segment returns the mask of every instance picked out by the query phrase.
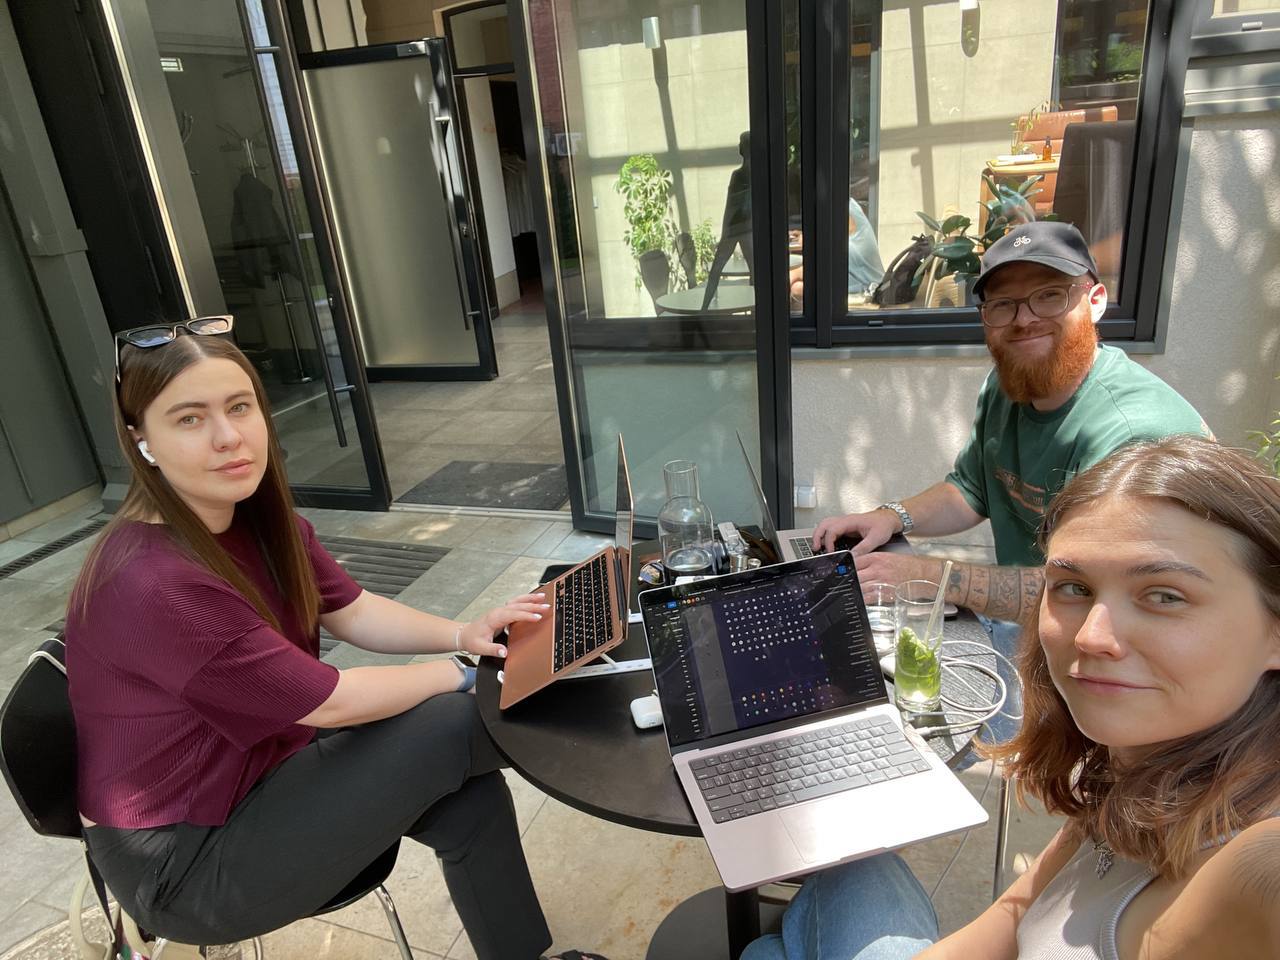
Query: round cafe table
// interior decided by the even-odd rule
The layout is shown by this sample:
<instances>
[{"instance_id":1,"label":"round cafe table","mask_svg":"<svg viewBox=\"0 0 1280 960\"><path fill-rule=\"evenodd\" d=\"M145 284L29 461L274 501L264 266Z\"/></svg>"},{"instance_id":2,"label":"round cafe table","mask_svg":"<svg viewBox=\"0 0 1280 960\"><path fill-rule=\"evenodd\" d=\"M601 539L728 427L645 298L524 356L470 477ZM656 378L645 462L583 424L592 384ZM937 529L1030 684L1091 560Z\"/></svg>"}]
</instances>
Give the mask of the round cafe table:
<instances>
[{"instance_id":1,"label":"round cafe table","mask_svg":"<svg viewBox=\"0 0 1280 960\"><path fill-rule=\"evenodd\" d=\"M700 286L664 294L655 300L656 307L663 313L686 315L726 315L750 312L755 309L754 286L746 284L720 284L709 306L704 311L703 302L707 287Z\"/></svg>"},{"instance_id":2,"label":"round cafe table","mask_svg":"<svg viewBox=\"0 0 1280 960\"><path fill-rule=\"evenodd\" d=\"M640 731L631 722L630 701L652 693L653 681L650 671L557 682L503 712L499 708L498 661L486 658L478 670L476 693L482 719L496 746L518 773L547 794L576 809L614 823L672 835L700 836L700 830L677 779L662 728ZM736 893L714 887L680 903L655 931L647 954L649 960L707 960L738 957L745 945L778 922L782 906L761 903L755 890ZM973 733L930 738L926 741L947 763L956 764L973 739ZM986 632L966 610L945 625L946 639L969 639L988 644ZM648 657L641 624L631 624L626 641L609 654L616 661ZM657 554L656 542L636 543L632 553L632 610L638 609L637 594L644 587L634 578L639 565ZM947 695L963 701L966 691L946 689ZM548 568L544 581L569 568Z\"/></svg>"}]
</instances>

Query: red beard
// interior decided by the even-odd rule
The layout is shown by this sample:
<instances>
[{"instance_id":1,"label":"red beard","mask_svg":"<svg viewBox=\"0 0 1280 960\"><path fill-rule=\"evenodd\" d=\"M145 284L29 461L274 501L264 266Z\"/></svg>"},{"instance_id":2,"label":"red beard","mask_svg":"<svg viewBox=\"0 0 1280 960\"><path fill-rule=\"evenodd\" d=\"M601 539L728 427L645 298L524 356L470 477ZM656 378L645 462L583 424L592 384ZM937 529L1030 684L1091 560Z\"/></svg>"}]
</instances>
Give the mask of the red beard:
<instances>
[{"instance_id":1,"label":"red beard","mask_svg":"<svg viewBox=\"0 0 1280 960\"><path fill-rule=\"evenodd\" d=\"M1049 356L1043 360L1028 361L1017 358L1010 349L988 342L1003 392L1015 403L1029 404L1034 400L1051 396L1081 381L1092 365L1098 341L1096 326L1086 317L1078 317L1068 325Z\"/></svg>"}]
</instances>

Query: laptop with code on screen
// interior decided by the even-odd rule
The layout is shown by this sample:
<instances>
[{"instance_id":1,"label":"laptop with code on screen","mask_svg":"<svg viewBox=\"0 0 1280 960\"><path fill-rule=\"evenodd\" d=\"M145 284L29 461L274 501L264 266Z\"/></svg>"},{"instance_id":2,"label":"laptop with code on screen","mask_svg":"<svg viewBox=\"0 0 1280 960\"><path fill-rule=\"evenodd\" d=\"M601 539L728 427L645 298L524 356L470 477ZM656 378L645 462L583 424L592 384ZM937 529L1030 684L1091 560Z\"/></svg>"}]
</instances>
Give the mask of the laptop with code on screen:
<instances>
[{"instance_id":1,"label":"laptop with code on screen","mask_svg":"<svg viewBox=\"0 0 1280 960\"><path fill-rule=\"evenodd\" d=\"M851 554L843 551L640 593L640 604L669 746L678 776L727 889L739 890L969 828L987 821L985 810L892 705L883 682Z\"/></svg>"}]
</instances>

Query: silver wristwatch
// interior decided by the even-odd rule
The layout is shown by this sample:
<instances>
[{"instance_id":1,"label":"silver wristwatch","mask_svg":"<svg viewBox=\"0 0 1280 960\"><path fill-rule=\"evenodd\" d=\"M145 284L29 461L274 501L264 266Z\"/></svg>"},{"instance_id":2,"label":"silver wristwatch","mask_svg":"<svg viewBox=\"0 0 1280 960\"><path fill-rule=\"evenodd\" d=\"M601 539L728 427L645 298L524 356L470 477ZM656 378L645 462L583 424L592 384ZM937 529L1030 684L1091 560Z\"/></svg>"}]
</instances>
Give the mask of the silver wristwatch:
<instances>
[{"instance_id":1,"label":"silver wristwatch","mask_svg":"<svg viewBox=\"0 0 1280 960\"><path fill-rule=\"evenodd\" d=\"M891 501L880 504L876 509L888 509L897 514L902 524L902 534L910 533L914 526L914 521L901 502L895 501Z\"/></svg>"}]
</instances>

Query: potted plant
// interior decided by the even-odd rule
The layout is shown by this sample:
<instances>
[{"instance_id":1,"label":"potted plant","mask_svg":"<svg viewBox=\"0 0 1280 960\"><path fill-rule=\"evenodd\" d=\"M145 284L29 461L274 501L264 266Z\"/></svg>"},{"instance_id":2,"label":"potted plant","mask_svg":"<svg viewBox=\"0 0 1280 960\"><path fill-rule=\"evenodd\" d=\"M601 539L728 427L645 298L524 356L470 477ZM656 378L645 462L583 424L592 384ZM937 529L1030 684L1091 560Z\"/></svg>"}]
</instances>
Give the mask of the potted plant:
<instances>
[{"instance_id":1,"label":"potted plant","mask_svg":"<svg viewBox=\"0 0 1280 960\"><path fill-rule=\"evenodd\" d=\"M650 255L656 252L669 264L668 253L673 247L677 230L671 210L671 191L673 179L670 171L660 168L652 153L630 156L620 169L615 188L624 199L623 213L628 225L623 237L637 262L636 287L643 279L652 294L657 283L657 258Z\"/></svg>"},{"instance_id":2,"label":"potted plant","mask_svg":"<svg viewBox=\"0 0 1280 960\"><path fill-rule=\"evenodd\" d=\"M966 304L972 303L971 291L973 283L981 269L980 255L1014 226L1037 219L1031 199L1039 193L1038 183L1043 179L1040 175L1029 177L1016 187L994 181L984 173L984 178L992 198L983 202L984 218L982 233L976 237L969 236L968 231L972 225L971 219L956 213L940 221L922 212L916 214L932 232L932 250L921 264L919 276L922 280L932 268L934 280L954 277L960 302ZM1057 215L1049 214L1038 219L1054 220Z\"/></svg>"},{"instance_id":3,"label":"potted plant","mask_svg":"<svg viewBox=\"0 0 1280 960\"><path fill-rule=\"evenodd\" d=\"M959 302L967 304L971 298L971 285L981 269L979 250L980 239L969 236L967 232L972 225L971 219L959 214L952 215L940 221L918 210L917 215L932 233L930 254L923 259L917 273L917 287L924 278L932 276L935 281L954 276Z\"/></svg>"}]
</instances>

